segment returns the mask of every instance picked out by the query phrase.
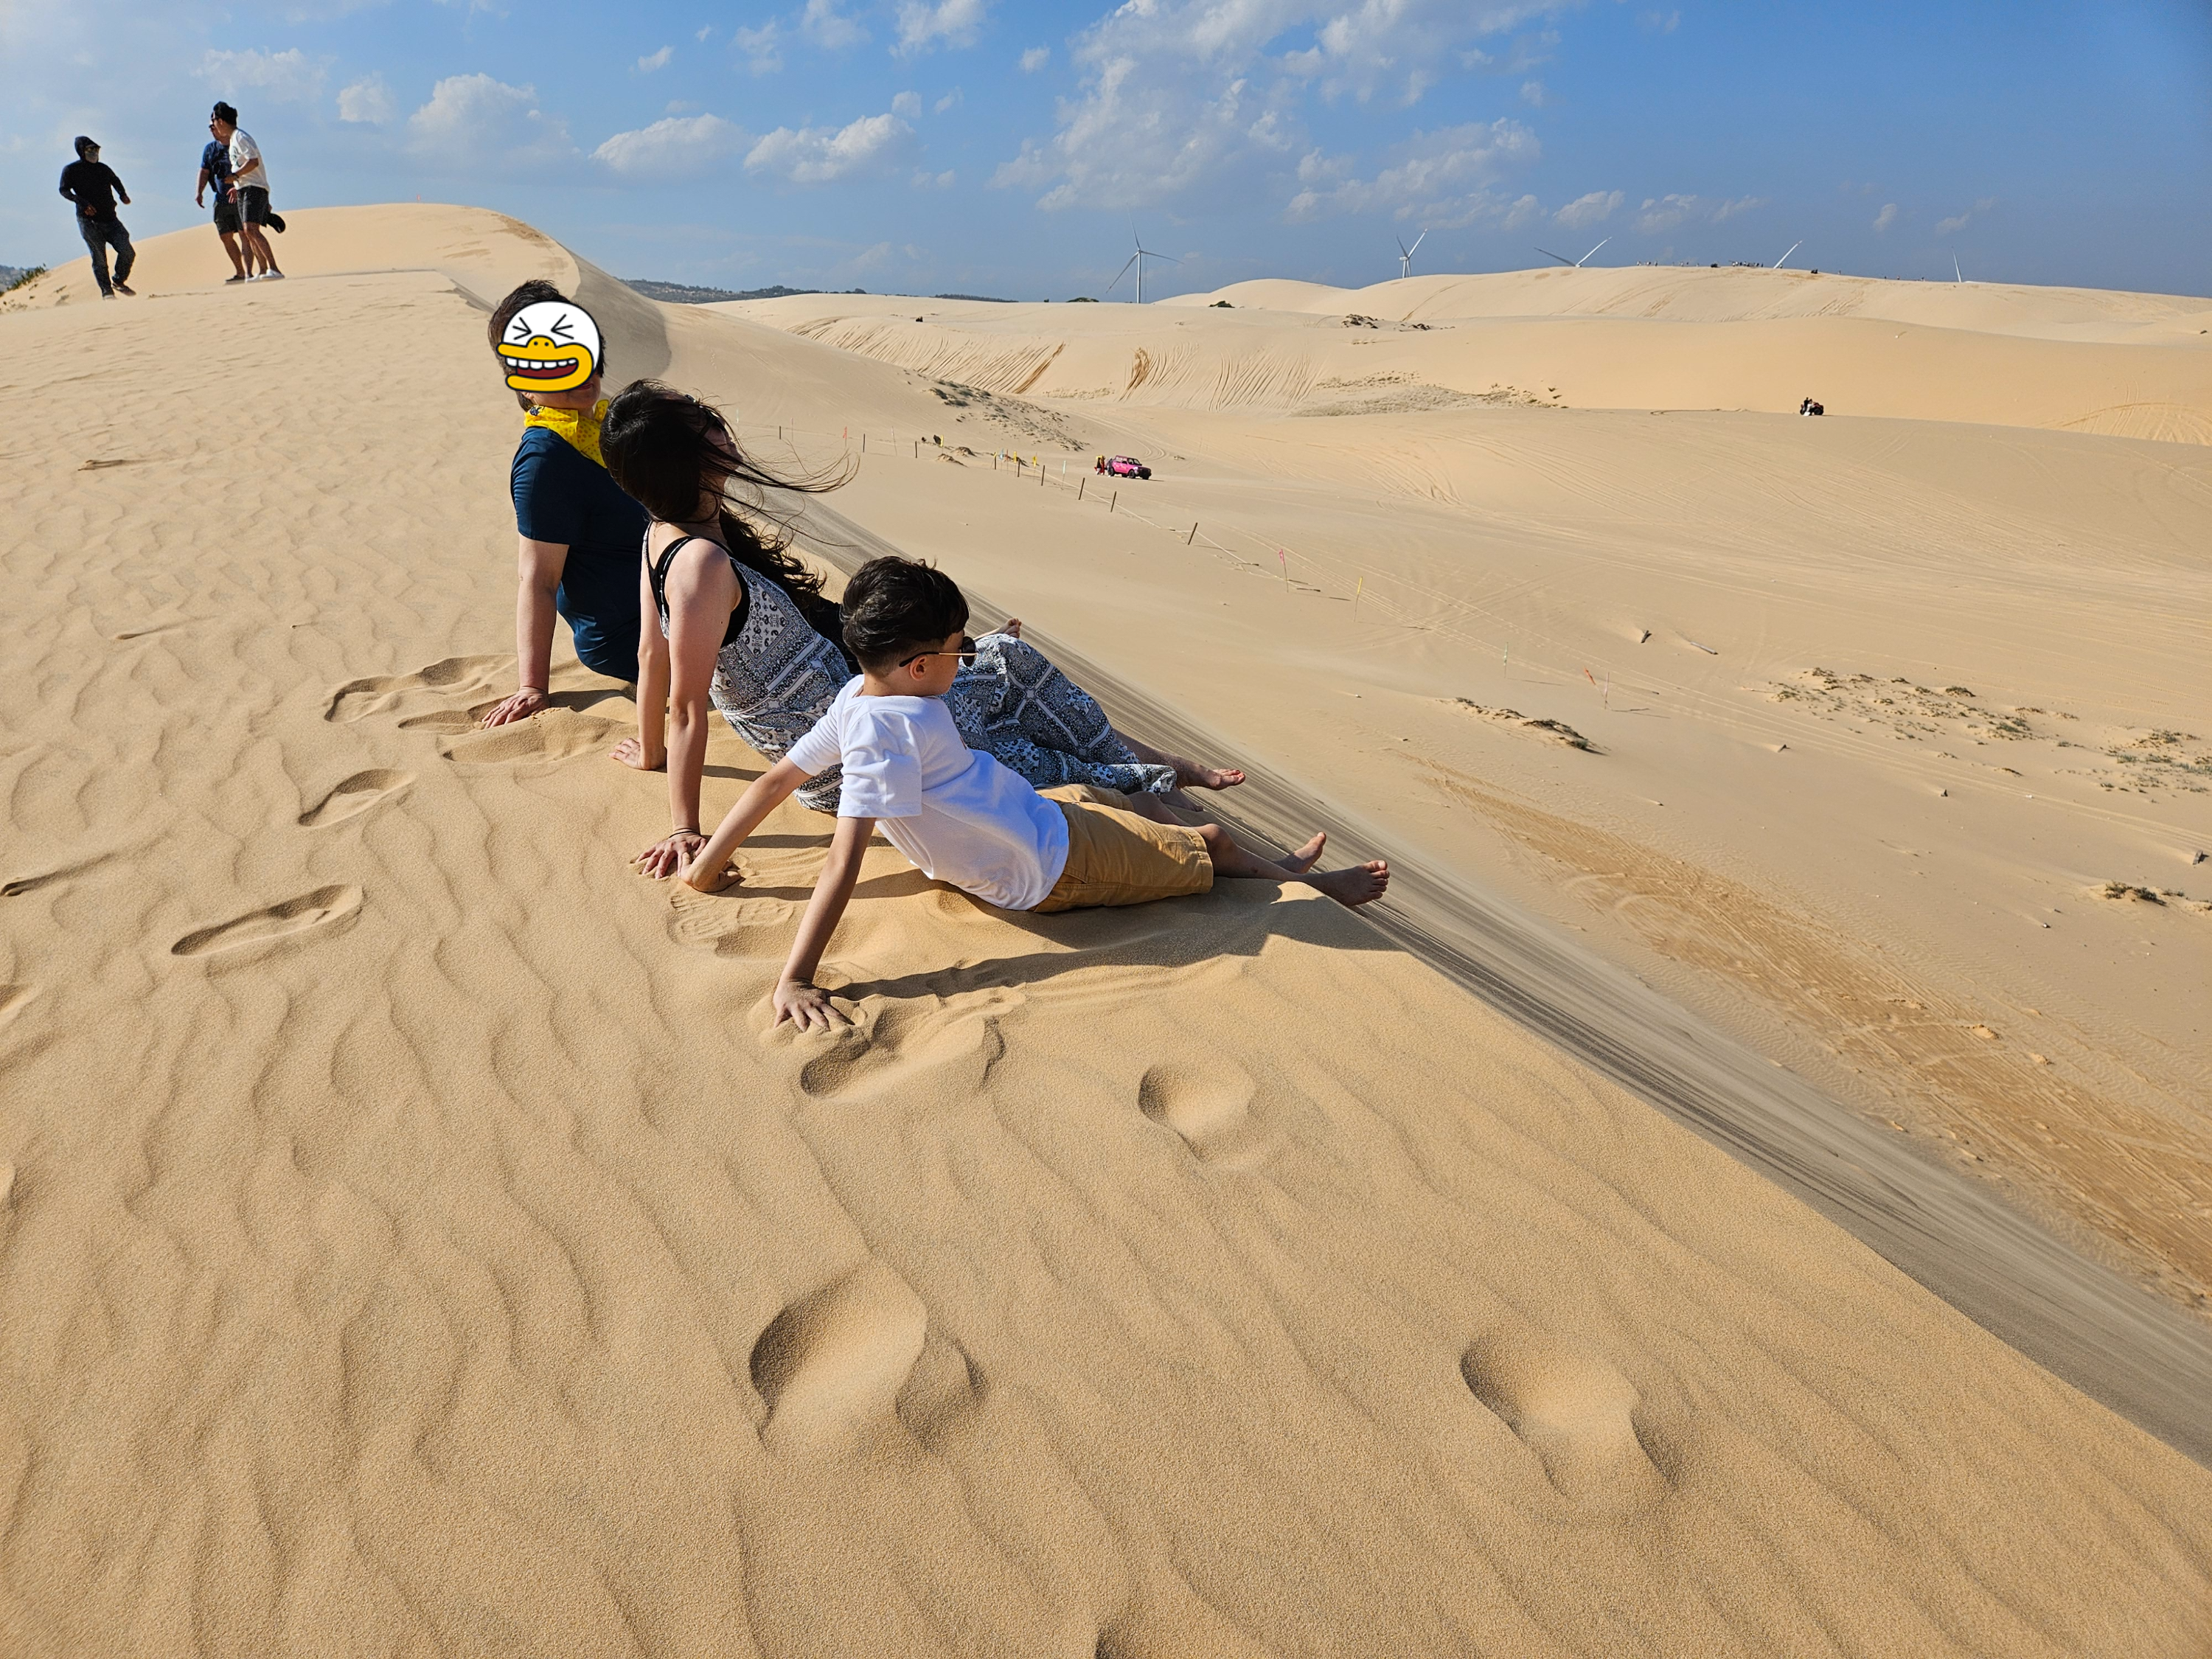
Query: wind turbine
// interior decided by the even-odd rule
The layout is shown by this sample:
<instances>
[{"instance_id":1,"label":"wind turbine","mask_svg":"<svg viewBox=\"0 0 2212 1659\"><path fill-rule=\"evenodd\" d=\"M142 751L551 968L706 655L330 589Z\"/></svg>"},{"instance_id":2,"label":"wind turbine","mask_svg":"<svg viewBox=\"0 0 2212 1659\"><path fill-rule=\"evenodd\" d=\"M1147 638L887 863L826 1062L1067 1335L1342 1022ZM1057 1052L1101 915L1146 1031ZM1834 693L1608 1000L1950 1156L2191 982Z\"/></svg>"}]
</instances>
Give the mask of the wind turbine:
<instances>
[{"instance_id":1,"label":"wind turbine","mask_svg":"<svg viewBox=\"0 0 2212 1659\"><path fill-rule=\"evenodd\" d=\"M1572 268L1580 268L1598 251L1610 240L1609 235L1590 250L1581 258L1571 260L1559 254L1537 247L1535 251Z\"/></svg>"},{"instance_id":2,"label":"wind turbine","mask_svg":"<svg viewBox=\"0 0 2212 1659\"><path fill-rule=\"evenodd\" d=\"M1791 246L1775 264L1773 269L1780 269L1790 257L1802 245L1802 239L1799 242L1793 243Z\"/></svg>"},{"instance_id":3,"label":"wind turbine","mask_svg":"<svg viewBox=\"0 0 2212 1659\"><path fill-rule=\"evenodd\" d=\"M1180 263L1179 259L1143 249L1132 225L1132 238L1135 250L1105 291L1109 295L1122 276L1127 274L1133 265L1136 268L1136 303L1142 304L1142 289L1143 270L1141 260L1145 258L1164 259L1170 263Z\"/></svg>"},{"instance_id":4,"label":"wind turbine","mask_svg":"<svg viewBox=\"0 0 2212 1659\"><path fill-rule=\"evenodd\" d=\"M1425 236L1425 227L1417 236L1415 243L1409 248L1404 244L1401 237L1396 238L1401 251L1401 280L1410 276L1410 260Z\"/></svg>"},{"instance_id":5,"label":"wind turbine","mask_svg":"<svg viewBox=\"0 0 2212 1659\"><path fill-rule=\"evenodd\" d=\"M1954 252L1954 283L1963 284L1963 276L1959 265L1957 257Z\"/></svg>"}]
</instances>

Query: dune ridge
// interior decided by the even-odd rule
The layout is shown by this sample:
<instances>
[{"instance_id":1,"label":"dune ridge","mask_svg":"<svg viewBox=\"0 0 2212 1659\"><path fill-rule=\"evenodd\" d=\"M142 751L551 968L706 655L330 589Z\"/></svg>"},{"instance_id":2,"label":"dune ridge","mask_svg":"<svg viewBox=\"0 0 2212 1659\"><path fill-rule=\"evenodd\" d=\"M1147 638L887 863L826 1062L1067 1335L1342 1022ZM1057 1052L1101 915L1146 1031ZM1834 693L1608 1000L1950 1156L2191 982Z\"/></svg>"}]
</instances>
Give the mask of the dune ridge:
<instances>
[{"instance_id":1,"label":"dune ridge","mask_svg":"<svg viewBox=\"0 0 2212 1659\"><path fill-rule=\"evenodd\" d=\"M806 1042L765 1031L762 1002L821 854L821 822L787 807L750 848L737 892L686 899L630 876L622 860L663 827L662 786L600 757L631 712L625 691L557 657L555 709L509 732L468 723L507 684L514 409L484 362L479 299L435 267L457 210L360 210L341 270L242 292L155 286L159 301L12 312L0 380L46 427L6 479L19 623L0 643L18 701L3 748L10 838L0 906L0 1154L14 1172L0 1208L1 1633L27 1655L317 1652L1318 1654L1346 1651L2185 1653L2212 1633L2212 1476L2028 1364L1796 1202L1477 1003L1326 901L1223 891L1178 907L1033 919L985 911L875 848L830 963L862 1024ZM1094 567L1091 520L1041 520L973 471L871 457L844 507L873 524L933 517L981 588L1028 603L1068 582L1054 625L1173 696L1197 588L1135 603L1152 557L1125 539ZM671 374L814 430L872 388L900 418L937 400L895 369L740 321L662 318ZM364 327L390 343L390 418L332 395L308 366ZM759 762L724 732L709 745L709 810L727 802ZM1281 691L1239 623L1206 620L1213 653ZM510 270L540 256L490 214L461 222ZM1278 730L1218 691L1208 713L1267 755ZM188 415L241 382L259 389L217 430ZM217 463L243 443L268 476L246 489ZM253 326L211 331L242 301Z\"/></svg>"}]
</instances>

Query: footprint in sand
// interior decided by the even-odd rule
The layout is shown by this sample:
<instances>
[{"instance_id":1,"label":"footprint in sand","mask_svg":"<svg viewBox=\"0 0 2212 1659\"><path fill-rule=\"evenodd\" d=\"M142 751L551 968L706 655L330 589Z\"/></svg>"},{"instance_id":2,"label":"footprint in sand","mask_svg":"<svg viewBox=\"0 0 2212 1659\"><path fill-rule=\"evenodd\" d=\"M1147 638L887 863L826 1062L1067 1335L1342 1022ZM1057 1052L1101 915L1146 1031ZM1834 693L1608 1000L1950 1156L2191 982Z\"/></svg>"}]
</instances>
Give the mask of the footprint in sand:
<instances>
[{"instance_id":1,"label":"footprint in sand","mask_svg":"<svg viewBox=\"0 0 2212 1659\"><path fill-rule=\"evenodd\" d=\"M410 674L356 679L333 690L324 717L331 722L349 723L399 709L412 693L427 692L444 696L478 696L495 690L513 663L512 658L483 656L447 658Z\"/></svg>"},{"instance_id":2,"label":"footprint in sand","mask_svg":"<svg viewBox=\"0 0 2212 1659\"><path fill-rule=\"evenodd\" d=\"M963 1101L978 1091L1007 1048L994 1017L1021 1002L1021 997L987 994L932 1008L865 1004L852 1011L858 1024L830 1033L827 1048L805 1061L798 1076L799 1088L810 1097L843 1103L859 1102L896 1091L903 1102L910 1100L913 1085L925 1079L933 1097Z\"/></svg>"},{"instance_id":3,"label":"footprint in sand","mask_svg":"<svg viewBox=\"0 0 2212 1659\"><path fill-rule=\"evenodd\" d=\"M319 827L355 817L404 788L413 780L410 773L388 769L374 769L357 773L340 781L314 805L299 816L298 822L301 827Z\"/></svg>"},{"instance_id":4,"label":"footprint in sand","mask_svg":"<svg viewBox=\"0 0 2212 1659\"><path fill-rule=\"evenodd\" d=\"M741 886L718 894L702 895L671 882L669 937L677 943L728 958L763 961L781 960L787 953L802 908L790 901L745 894ZM740 862L740 874L750 880L754 872Z\"/></svg>"},{"instance_id":5,"label":"footprint in sand","mask_svg":"<svg viewBox=\"0 0 2212 1659\"><path fill-rule=\"evenodd\" d=\"M750 1364L750 1379L766 1409L762 1440L777 1451L799 1449L841 1440L891 1418L924 1351L927 1313L917 1295L895 1271L872 1258L832 1283L787 1305L769 1322L753 1346Z\"/></svg>"},{"instance_id":6,"label":"footprint in sand","mask_svg":"<svg viewBox=\"0 0 2212 1659\"><path fill-rule=\"evenodd\" d=\"M1460 1366L1464 1382L1480 1402L1499 1418L1536 1457L1552 1486L1579 1510L1618 1520L1640 1513L1665 1497L1672 1484L1654 1449L1664 1452L1665 1440L1636 1388L1609 1364L1575 1351L1533 1327L1517 1323L1486 1333L1466 1350Z\"/></svg>"},{"instance_id":7,"label":"footprint in sand","mask_svg":"<svg viewBox=\"0 0 2212 1659\"><path fill-rule=\"evenodd\" d=\"M1250 1114L1257 1086L1241 1070L1225 1062L1168 1061L1151 1067L1139 1085L1138 1105L1146 1117L1178 1135L1199 1160L1232 1168L1249 1168L1260 1163L1274 1149L1275 1140Z\"/></svg>"},{"instance_id":8,"label":"footprint in sand","mask_svg":"<svg viewBox=\"0 0 2212 1659\"><path fill-rule=\"evenodd\" d=\"M363 896L359 887L335 884L189 933L171 946L172 955L191 957L222 952L283 939L312 930L342 930L357 918Z\"/></svg>"},{"instance_id":9,"label":"footprint in sand","mask_svg":"<svg viewBox=\"0 0 2212 1659\"><path fill-rule=\"evenodd\" d=\"M3 1024L14 1018L36 994L36 987L22 984L0 985L0 1024Z\"/></svg>"},{"instance_id":10,"label":"footprint in sand","mask_svg":"<svg viewBox=\"0 0 2212 1659\"><path fill-rule=\"evenodd\" d=\"M555 707L518 722L489 731L478 732L472 714L461 713L458 727L449 722L450 716L428 716L402 723L401 730L431 729L453 737L453 740L441 744L441 753L458 764L507 764L562 761L603 749L618 729L617 722Z\"/></svg>"}]
</instances>

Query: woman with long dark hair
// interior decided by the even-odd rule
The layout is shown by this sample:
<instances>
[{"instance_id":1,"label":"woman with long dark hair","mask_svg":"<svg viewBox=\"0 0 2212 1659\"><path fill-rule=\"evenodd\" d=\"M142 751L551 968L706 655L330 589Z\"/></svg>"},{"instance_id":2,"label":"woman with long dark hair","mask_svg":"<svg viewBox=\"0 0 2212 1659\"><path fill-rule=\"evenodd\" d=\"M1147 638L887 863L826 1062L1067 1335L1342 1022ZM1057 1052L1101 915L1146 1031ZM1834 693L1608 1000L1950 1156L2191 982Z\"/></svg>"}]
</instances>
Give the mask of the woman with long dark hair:
<instances>
[{"instance_id":1,"label":"woman with long dark hair","mask_svg":"<svg viewBox=\"0 0 2212 1659\"><path fill-rule=\"evenodd\" d=\"M617 748L613 757L641 770L668 769L673 830L638 858L647 874L672 875L704 844L698 810L710 702L756 752L777 761L820 717L855 670L842 645L837 607L821 593L821 580L788 552L788 532L764 510L765 489L819 493L843 479L787 478L763 468L744 452L720 413L704 402L654 381L629 385L608 406L599 437L610 476L648 513L640 584L641 611L660 621L641 627L638 660L639 733ZM1243 781L1242 772L1206 769L1122 738L1095 702L1012 631L976 639L975 660L963 667L946 702L964 739L1041 787L1085 782L1149 802L1185 786L1221 789ZM799 798L817 811L836 812L842 781L835 769L812 779Z\"/></svg>"}]
</instances>

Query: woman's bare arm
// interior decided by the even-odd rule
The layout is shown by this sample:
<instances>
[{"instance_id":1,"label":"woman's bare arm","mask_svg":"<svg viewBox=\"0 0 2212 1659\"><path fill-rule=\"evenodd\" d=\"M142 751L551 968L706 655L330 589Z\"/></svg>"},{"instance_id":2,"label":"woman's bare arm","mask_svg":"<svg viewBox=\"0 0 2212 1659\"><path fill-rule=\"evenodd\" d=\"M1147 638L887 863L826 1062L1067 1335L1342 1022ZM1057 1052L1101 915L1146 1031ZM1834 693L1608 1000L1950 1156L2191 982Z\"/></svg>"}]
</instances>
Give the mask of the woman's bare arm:
<instances>
[{"instance_id":1,"label":"woman's bare arm","mask_svg":"<svg viewBox=\"0 0 2212 1659\"><path fill-rule=\"evenodd\" d=\"M666 755L672 831L637 860L644 872L660 879L674 873L703 840L700 817L700 796L710 715L709 692L717 656L741 589L726 555L714 544L696 540L678 553L665 578L664 590L669 611L669 635L665 642L669 723ZM641 686L641 720L642 726L645 688Z\"/></svg>"},{"instance_id":2,"label":"woman's bare arm","mask_svg":"<svg viewBox=\"0 0 2212 1659\"><path fill-rule=\"evenodd\" d=\"M641 624L639 637L636 699L638 729L636 736L622 740L611 757L644 772L660 769L665 763L665 725L669 678L668 643L660 632L657 610L645 558L640 559Z\"/></svg>"}]
</instances>

